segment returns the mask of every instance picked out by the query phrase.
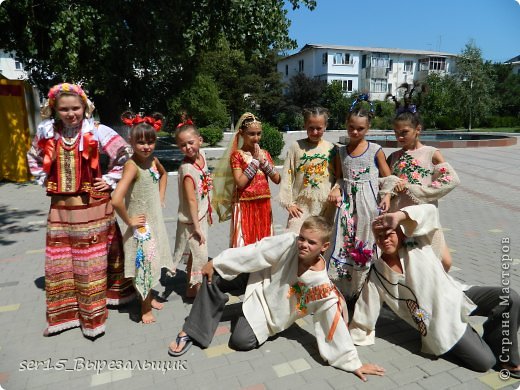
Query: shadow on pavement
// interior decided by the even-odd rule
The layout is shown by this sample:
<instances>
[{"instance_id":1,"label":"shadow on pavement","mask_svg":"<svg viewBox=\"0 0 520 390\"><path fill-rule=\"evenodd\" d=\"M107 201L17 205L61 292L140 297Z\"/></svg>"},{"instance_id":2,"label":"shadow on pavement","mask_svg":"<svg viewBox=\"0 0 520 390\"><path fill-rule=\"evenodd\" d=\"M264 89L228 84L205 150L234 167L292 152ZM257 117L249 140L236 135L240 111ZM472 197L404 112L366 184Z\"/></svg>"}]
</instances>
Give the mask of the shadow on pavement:
<instances>
[{"instance_id":1,"label":"shadow on pavement","mask_svg":"<svg viewBox=\"0 0 520 390\"><path fill-rule=\"evenodd\" d=\"M0 245L7 245L15 243L17 241L13 239L17 233L32 232L39 230L42 226L38 225L30 225L26 223L21 223L21 220L29 216L33 217L38 216L46 216L46 214L37 209L27 210L14 210L10 209L5 205L0 205Z\"/></svg>"}]
</instances>

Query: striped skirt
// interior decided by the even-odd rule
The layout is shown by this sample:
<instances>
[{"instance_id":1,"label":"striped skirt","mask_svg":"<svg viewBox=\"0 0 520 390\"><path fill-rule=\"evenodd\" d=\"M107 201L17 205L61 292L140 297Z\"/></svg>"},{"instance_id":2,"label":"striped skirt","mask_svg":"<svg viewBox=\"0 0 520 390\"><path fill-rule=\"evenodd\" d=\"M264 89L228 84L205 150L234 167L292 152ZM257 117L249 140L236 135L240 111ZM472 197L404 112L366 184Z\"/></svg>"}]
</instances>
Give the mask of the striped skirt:
<instances>
[{"instance_id":1,"label":"striped skirt","mask_svg":"<svg viewBox=\"0 0 520 390\"><path fill-rule=\"evenodd\" d=\"M61 206L51 205L48 218L46 245L45 278L48 332L54 333L80 325L85 336L94 337L104 332L107 315L107 304L121 304L133 299L134 293L131 280L123 278L124 261L123 256L121 235L109 198L86 205L78 206Z\"/></svg>"}]
</instances>

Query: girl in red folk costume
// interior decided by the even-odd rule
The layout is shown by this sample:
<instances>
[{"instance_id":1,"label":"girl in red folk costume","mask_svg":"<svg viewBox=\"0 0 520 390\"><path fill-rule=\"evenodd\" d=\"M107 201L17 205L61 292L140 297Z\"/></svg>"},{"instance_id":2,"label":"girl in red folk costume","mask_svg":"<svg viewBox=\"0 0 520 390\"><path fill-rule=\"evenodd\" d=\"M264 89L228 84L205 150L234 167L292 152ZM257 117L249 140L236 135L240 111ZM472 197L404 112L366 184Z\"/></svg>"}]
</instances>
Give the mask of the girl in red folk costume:
<instances>
[{"instance_id":1,"label":"girl in red folk costume","mask_svg":"<svg viewBox=\"0 0 520 390\"><path fill-rule=\"evenodd\" d=\"M112 196L113 205L119 216L128 227L123 237L125 256L125 276L133 278L134 285L141 300L141 319L144 324L149 324L155 322L155 318L152 312L152 308L159 310L163 308L163 304L154 298L152 290L159 282L162 268L170 268L172 264L171 252L161 207L164 203L167 183L167 175L164 168L153 154L157 138L156 131L160 130L162 123L162 115L156 113L153 118L148 116L142 117L126 111L122 119L124 124L131 126L130 135L130 142L134 152L132 158L125 163L122 178L118 184Z\"/></svg>"},{"instance_id":2,"label":"girl in red folk costume","mask_svg":"<svg viewBox=\"0 0 520 390\"><path fill-rule=\"evenodd\" d=\"M210 195L212 188L212 179L209 172L205 155L201 148L202 142L202 137L192 121L188 119L183 123L179 124L175 132L175 139L177 145L185 157L178 170L179 190L179 200L178 219L174 255L175 268L185 255L189 255L187 266L188 285L186 291L186 298L194 298L199 290L202 280L202 268L208 261L208 226L212 223L210 199Z\"/></svg>"},{"instance_id":3,"label":"girl in red folk costume","mask_svg":"<svg viewBox=\"0 0 520 390\"><path fill-rule=\"evenodd\" d=\"M43 122L38 126L37 134L28 155L29 167L37 182L45 186L51 199L46 242L45 281L48 325L44 332L45 337L79 325L86 337L96 337L104 332L107 315L107 304L123 304L133 299L134 292L131 281L123 278L123 260L120 231L115 218L110 198L110 192L121 177L122 165L129 157L130 147L113 129L94 123L91 115L94 108L81 87L73 84L63 83L50 88L47 102L42 111ZM109 173L102 175L99 162L99 150L109 155L111 161Z\"/></svg>"},{"instance_id":4,"label":"girl in red folk costume","mask_svg":"<svg viewBox=\"0 0 520 390\"><path fill-rule=\"evenodd\" d=\"M267 236L273 235L272 215L270 200L271 196L268 181L269 177L275 184L279 184L281 179L279 174L274 168L272 159L268 152L260 148L259 144L262 133L261 123L252 113L245 113L240 118L236 127L238 129L226 153L219 163L214 176L214 190L213 205L219 216L221 222L231 218L230 247L239 247L254 243Z\"/></svg>"}]
</instances>

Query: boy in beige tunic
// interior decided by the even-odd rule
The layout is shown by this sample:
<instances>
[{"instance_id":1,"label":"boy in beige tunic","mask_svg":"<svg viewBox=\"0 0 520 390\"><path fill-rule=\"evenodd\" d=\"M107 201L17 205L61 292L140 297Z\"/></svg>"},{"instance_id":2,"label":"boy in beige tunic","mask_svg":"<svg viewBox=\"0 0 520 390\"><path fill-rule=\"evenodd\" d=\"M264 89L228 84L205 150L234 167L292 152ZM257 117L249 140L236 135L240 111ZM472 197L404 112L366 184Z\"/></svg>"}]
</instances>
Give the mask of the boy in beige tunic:
<instances>
[{"instance_id":1,"label":"boy in beige tunic","mask_svg":"<svg viewBox=\"0 0 520 390\"><path fill-rule=\"evenodd\" d=\"M206 277L183 327L176 340L170 344L169 355L179 356L185 353L194 341L204 349L210 344L228 298L225 292L245 289L242 313L239 317L230 339L230 347L239 350L251 350L265 342L268 338L288 328L298 319L308 314L312 315L319 352L323 359L334 367L354 373L363 380L367 380L364 374L384 375L384 368L371 364L362 364L350 337L344 317L347 313L345 303L341 295L328 278L323 253L328 248L331 226L321 217L310 217L303 224L299 235L291 233L265 238L258 242L244 247L227 249L204 266L203 273Z\"/></svg>"},{"instance_id":2,"label":"boy in beige tunic","mask_svg":"<svg viewBox=\"0 0 520 390\"><path fill-rule=\"evenodd\" d=\"M373 225L377 244L383 253L373 266L369 277L356 304L350 328L351 335L356 345L369 345L374 343L375 325L383 302L401 318L419 331L422 337L422 348L424 352L438 356L445 354L457 360L464 366L476 371L486 371L497 363L513 377L518 376L520 368L517 333L520 319L520 296L511 288L506 295L501 287L465 286L456 281L446 273L431 245L433 236L440 226L437 208L430 204L405 207L398 211L377 217ZM469 315L487 316L488 320L483 324L484 332L482 339L468 323ZM511 347L504 351L503 340L505 331Z\"/></svg>"}]
</instances>

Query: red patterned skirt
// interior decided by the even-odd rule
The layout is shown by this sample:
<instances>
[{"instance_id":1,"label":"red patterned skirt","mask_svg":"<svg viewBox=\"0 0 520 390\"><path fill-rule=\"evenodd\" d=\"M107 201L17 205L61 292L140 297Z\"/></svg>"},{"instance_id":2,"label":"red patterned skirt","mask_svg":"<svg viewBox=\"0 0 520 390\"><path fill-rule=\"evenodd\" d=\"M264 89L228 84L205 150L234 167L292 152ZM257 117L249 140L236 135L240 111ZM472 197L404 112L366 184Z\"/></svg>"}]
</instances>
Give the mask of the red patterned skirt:
<instances>
[{"instance_id":1,"label":"red patterned skirt","mask_svg":"<svg viewBox=\"0 0 520 390\"><path fill-rule=\"evenodd\" d=\"M86 205L76 206L63 206L51 205L48 218L46 245L45 278L48 332L54 333L80 325L85 336L94 337L104 332L107 315L107 304L121 304L132 300L135 294L131 279L124 279L124 262L121 235L109 198Z\"/></svg>"},{"instance_id":2,"label":"red patterned skirt","mask_svg":"<svg viewBox=\"0 0 520 390\"><path fill-rule=\"evenodd\" d=\"M238 202L234 203L230 234L231 240L230 247L239 247L255 243L265 237L272 236L274 232L273 228L270 198L262 198L254 200L246 201L242 200Z\"/></svg>"}]
</instances>

